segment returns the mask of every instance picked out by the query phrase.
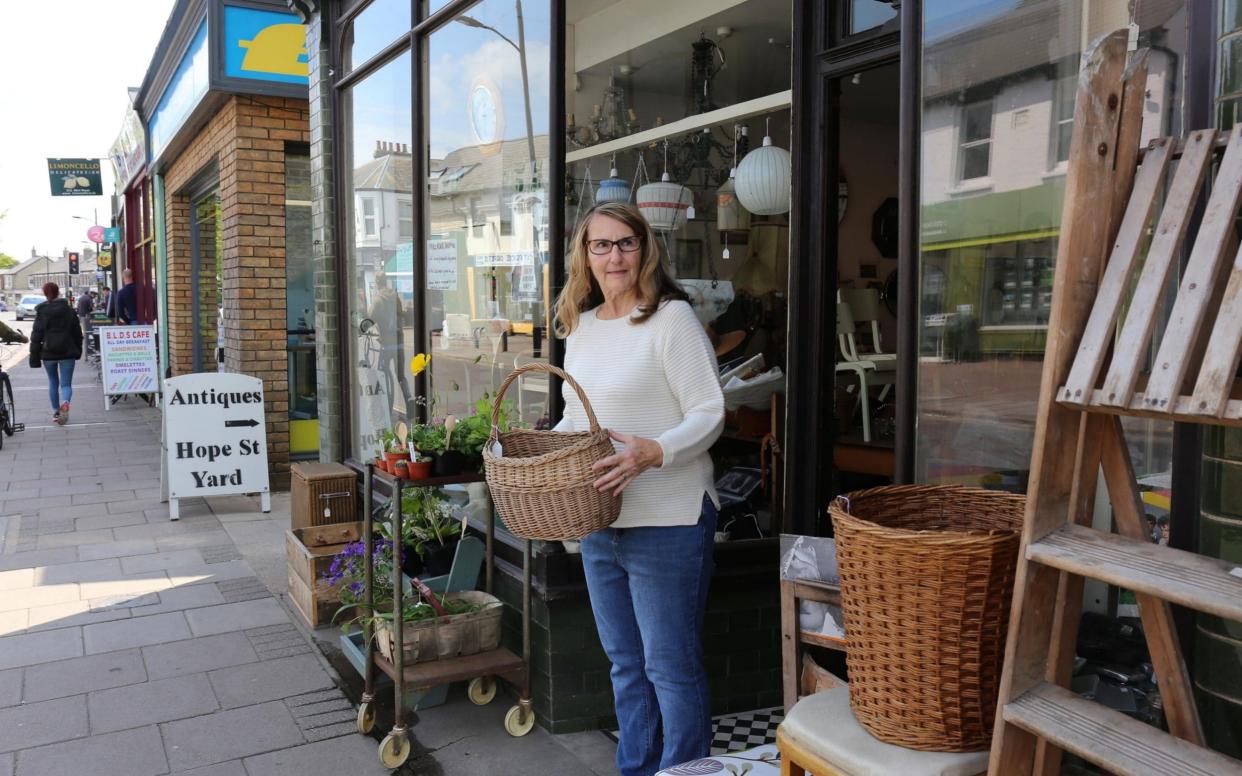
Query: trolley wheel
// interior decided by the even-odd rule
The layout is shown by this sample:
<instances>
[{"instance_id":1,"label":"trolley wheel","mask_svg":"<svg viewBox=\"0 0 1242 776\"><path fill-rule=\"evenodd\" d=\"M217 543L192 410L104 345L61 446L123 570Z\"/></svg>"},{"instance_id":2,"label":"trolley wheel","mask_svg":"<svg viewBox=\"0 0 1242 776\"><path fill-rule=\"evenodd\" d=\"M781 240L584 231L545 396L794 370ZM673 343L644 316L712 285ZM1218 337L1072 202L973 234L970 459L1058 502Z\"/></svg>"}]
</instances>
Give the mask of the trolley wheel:
<instances>
[{"instance_id":1,"label":"trolley wheel","mask_svg":"<svg viewBox=\"0 0 1242 776\"><path fill-rule=\"evenodd\" d=\"M410 739L403 733L394 733L390 732L382 741L379 746L378 753L381 764L386 768L394 770L402 766L409 757L411 749Z\"/></svg>"},{"instance_id":2,"label":"trolley wheel","mask_svg":"<svg viewBox=\"0 0 1242 776\"><path fill-rule=\"evenodd\" d=\"M356 720L356 728L358 732L363 735L370 734L374 727L377 715L374 705L370 702L364 701L358 708Z\"/></svg>"},{"instance_id":3,"label":"trolley wheel","mask_svg":"<svg viewBox=\"0 0 1242 776\"><path fill-rule=\"evenodd\" d=\"M521 737L531 732L533 728L535 715L532 709L528 712L525 721L521 721L521 704L512 707L506 714L504 720L504 726L507 733L514 737Z\"/></svg>"},{"instance_id":4,"label":"trolley wheel","mask_svg":"<svg viewBox=\"0 0 1242 776\"><path fill-rule=\"evenodd\" d=\"M483 706L488 704L495 698L497 690L497 684L494 678L490 677L476 677L469 682L468 689L468 696L471 702L479 706Z\"/></svg>"}]
</instances>

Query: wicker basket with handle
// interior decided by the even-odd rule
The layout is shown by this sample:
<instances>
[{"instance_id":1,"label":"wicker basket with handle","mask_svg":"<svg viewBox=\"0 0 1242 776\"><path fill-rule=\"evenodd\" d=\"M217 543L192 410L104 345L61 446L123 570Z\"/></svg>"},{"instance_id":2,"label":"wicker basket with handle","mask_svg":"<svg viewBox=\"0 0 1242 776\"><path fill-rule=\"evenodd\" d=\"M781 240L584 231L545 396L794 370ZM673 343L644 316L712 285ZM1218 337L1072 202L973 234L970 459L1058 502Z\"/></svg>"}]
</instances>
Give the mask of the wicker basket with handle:
<instances>
[{"instance_id":1,"label":"wicker basket with handle","mask_svg":"<svg viewBox=\"0 0 1242 776\"><path fill-rule=\"evenodd\" d=\"M494 399L491 439L484 449L485 474L493 501L507 528L520 539L575 540L613 524L620 512L621 497L597 490L593 485L600 475L592 470L593 464L615 452L607 431L601 428L584 391L572 377L558 368L542 363L532 363L514 370L502 383ZM589 431L563 432L520 429L499 433L498 426L501 402L508 387L524 373L545 372L560 377L576 392L585 410L590 426ZM492 444L499 440L502 455L495 455Z\"/></svg>"},{"instance_id":2,"label":"wicker basket with handle","mask_svg":"<svg viewBox=\"0 0 1242 776\"><path fill-rule=\"evenodd\" d=\"M879 740L909 748L933 751L970 751L987 749L990 745L1026 497L1004 492L949 486L889 486L850 493L836 498L829 508L835 532L846 634L851 707L860 723Z\"/></svg>"}]
</instances>

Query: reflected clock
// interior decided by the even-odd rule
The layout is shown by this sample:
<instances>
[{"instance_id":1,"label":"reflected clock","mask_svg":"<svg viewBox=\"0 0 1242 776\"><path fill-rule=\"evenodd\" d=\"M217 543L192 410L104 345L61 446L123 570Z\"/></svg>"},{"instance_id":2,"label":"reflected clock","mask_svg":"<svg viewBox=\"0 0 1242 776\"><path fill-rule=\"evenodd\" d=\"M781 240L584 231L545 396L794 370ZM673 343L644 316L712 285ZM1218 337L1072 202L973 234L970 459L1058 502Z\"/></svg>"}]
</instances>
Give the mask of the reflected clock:
<instances>
[{"instance_id":1,"label":"reflected clock","mask_svg":"<svg viewBox=\"0 0 1242 776\"><path fill-rule=\"evenodd\" d=\"M504 121L502 105L499 92L495 84L485 76L480 76L474 80L469 90L468 97L469 122L471 134L480 151L486 154L495 153L499 148L504 130Z\"/></svg>"}]
</instances>

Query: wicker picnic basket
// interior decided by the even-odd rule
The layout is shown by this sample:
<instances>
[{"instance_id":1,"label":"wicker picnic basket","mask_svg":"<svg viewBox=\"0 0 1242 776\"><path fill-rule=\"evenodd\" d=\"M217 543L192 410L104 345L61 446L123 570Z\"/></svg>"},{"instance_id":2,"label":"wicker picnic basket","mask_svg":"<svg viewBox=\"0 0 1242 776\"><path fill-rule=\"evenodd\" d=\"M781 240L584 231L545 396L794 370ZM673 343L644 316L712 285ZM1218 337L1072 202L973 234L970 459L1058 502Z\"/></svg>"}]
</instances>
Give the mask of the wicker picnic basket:
<instances>
[{"instance_id":1,"label":"wicker picnic basket","mask_svg":"<svg viewBox=\"0 0 1242 776\"><path fill-rule=\"evenodd\" d=\"M532 363L514 370L502 383L494 399L491 439L484 449L485 474L494 504L509 531L520 538L548 540L575 540L613 524L620 512L621 497L595 490L593 483L600 475L592 470L593 463L615 453L607 431L601 428L584 391L572 377L560 369L541 363ZM497 427L501 402L508 387L523 374L533 371L544 372L560 377L578 394L590 423L590 431L564 433L519 428L499 434ZM492 444L499 439L502 455L495 455Z\"/></svg>"},{"instance_id":2,"label":"wicker picnic basket","mask_svg":"<svg viewBox=\"0 0 1242 776\"><path fill-rule=\"evenodd\" d=\"M853 492L837 498L829 507L836 538L846 636L851 708L861 724L879 740L909 748L932 751L976 751L990 746L1026 497L1004 492L948 486L891 486Z\"/></svg>"}]
</instances>

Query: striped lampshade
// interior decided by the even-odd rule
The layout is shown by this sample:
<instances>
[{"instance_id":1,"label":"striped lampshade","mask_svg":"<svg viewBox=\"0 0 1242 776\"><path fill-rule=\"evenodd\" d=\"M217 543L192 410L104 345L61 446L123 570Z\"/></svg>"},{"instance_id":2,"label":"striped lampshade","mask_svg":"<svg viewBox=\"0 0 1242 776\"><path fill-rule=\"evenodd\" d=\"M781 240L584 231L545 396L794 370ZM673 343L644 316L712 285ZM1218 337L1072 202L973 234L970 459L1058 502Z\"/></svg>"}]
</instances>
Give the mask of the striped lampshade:
<instances>
[{"instance_id":1,"label":"striped lampshade","mask_svg":"<svg viewBox=\"0 0 1242 776\"><path fill-rule=\"evenodd\" d=\"M750 152L738 166L735 183L737 197L743 207L755 215L774 215L790 211L791 161L789 152L772 144L770 136L765 136L761 147Z\"/></svg>"},{"instance_id":2,"label":"striped lampshade","mask_svg":"<svg viewBox=\"0 0 1242 776\"><path fill-rule=\"evenodd\" d=\"M665 171L660 182L649 183L639 187L636 198L638 207L653 229L659 231L672 231L683 226L686 221L687 210L692 201L692 194L688 188L671 181L669 174Z\"/></svg>"}]
</instances>

